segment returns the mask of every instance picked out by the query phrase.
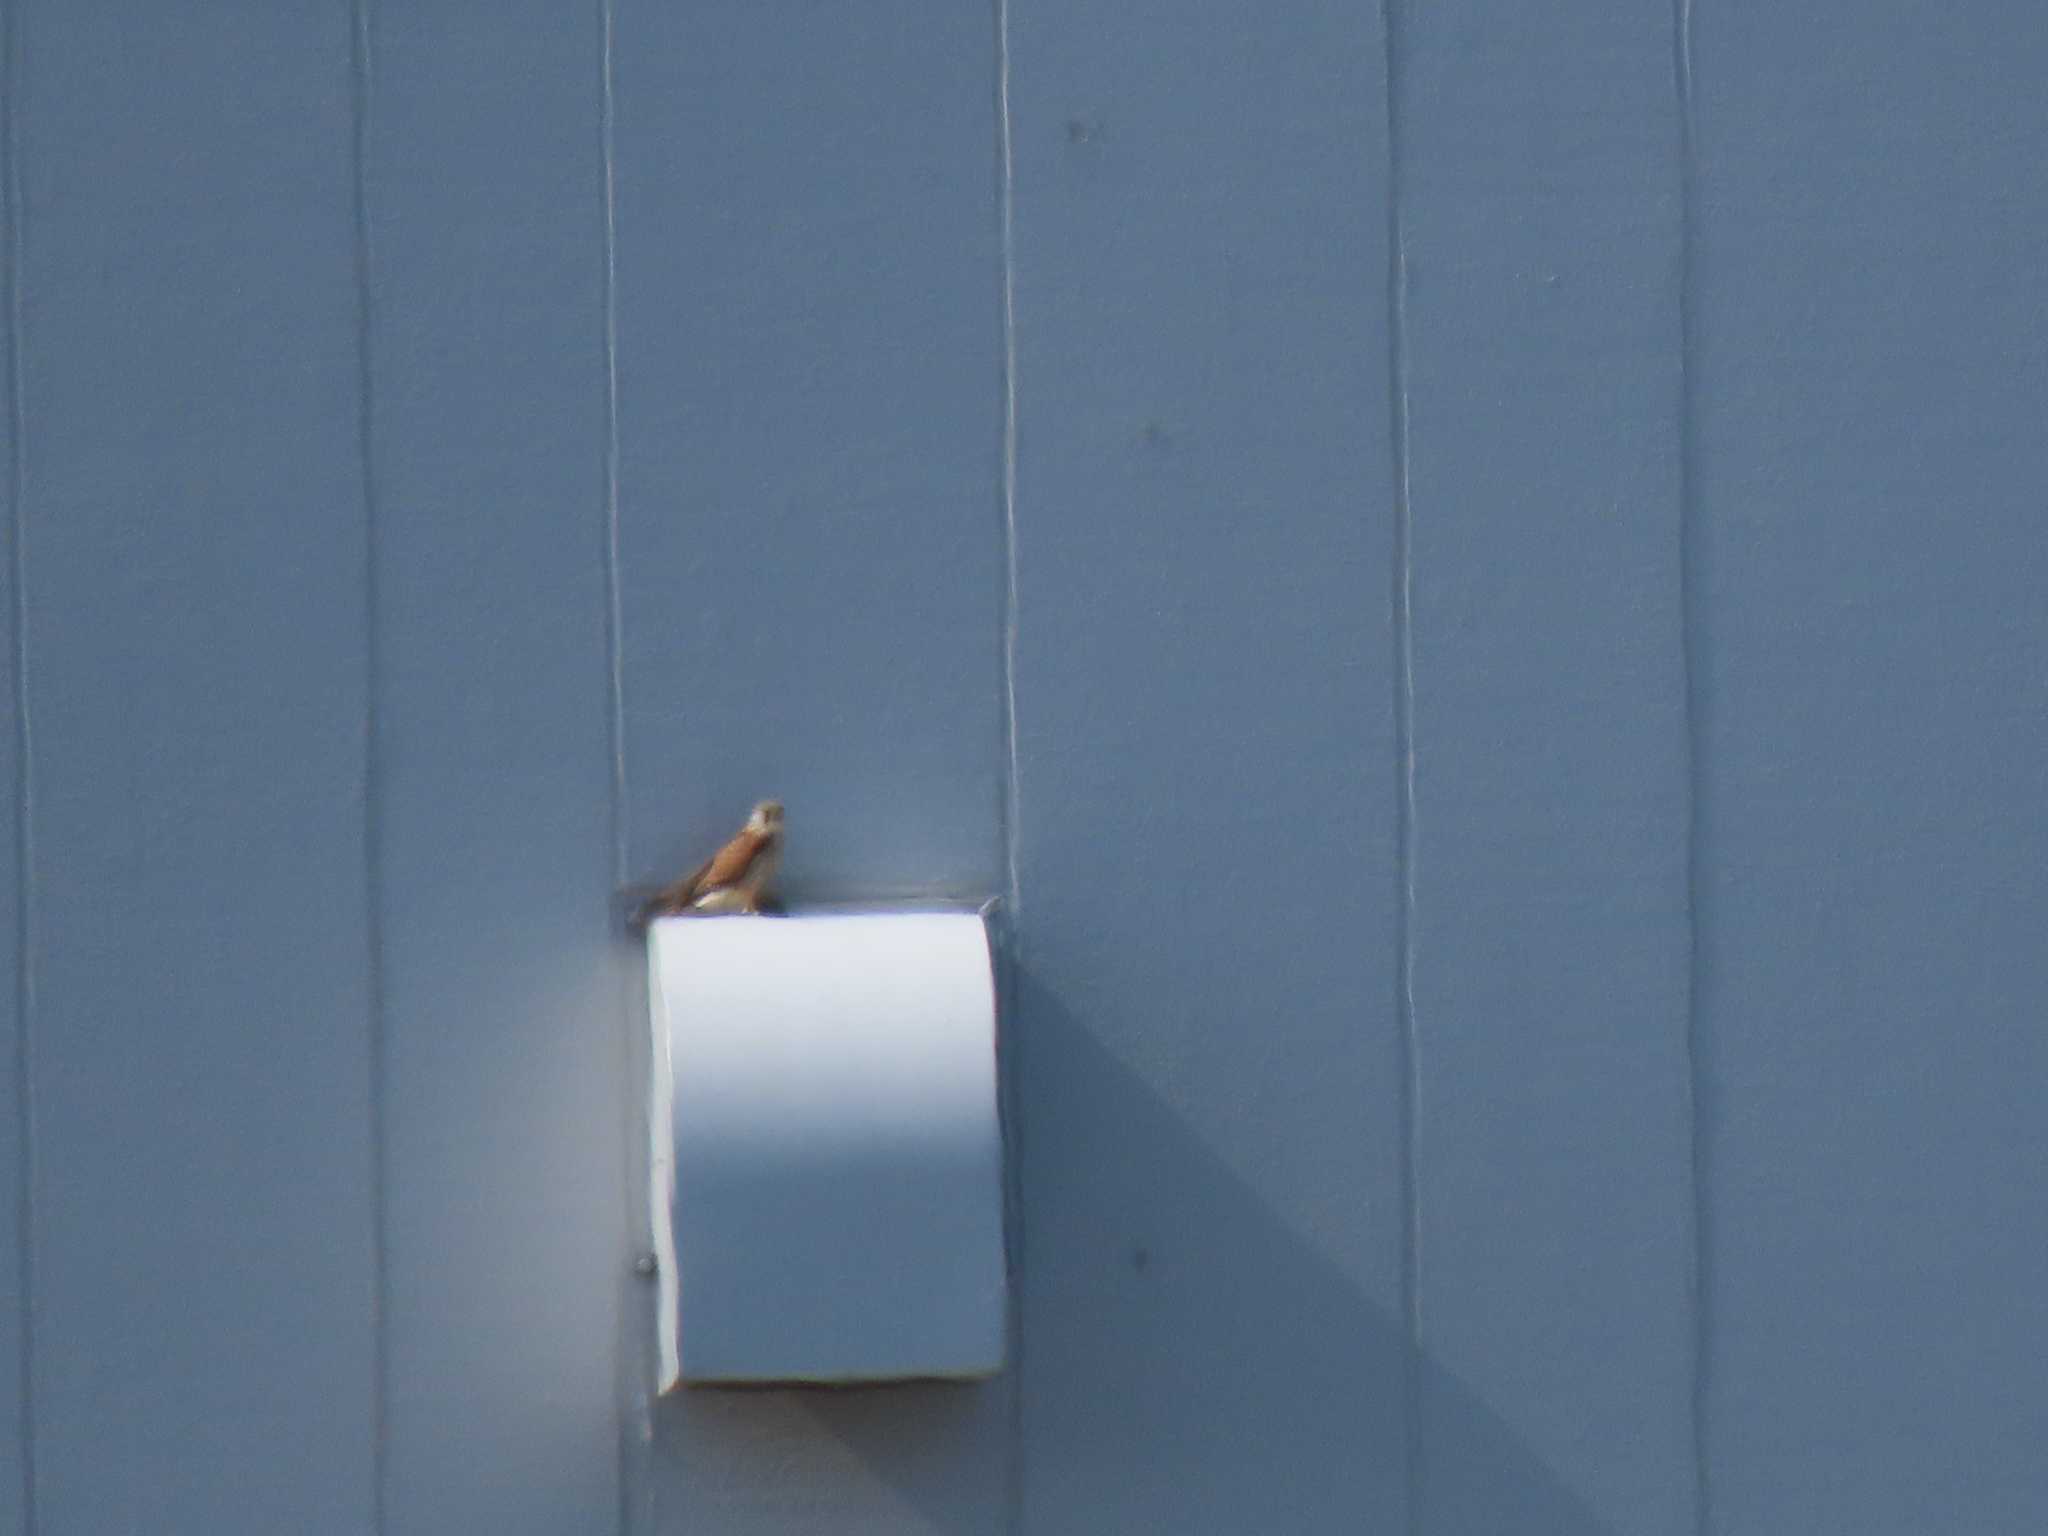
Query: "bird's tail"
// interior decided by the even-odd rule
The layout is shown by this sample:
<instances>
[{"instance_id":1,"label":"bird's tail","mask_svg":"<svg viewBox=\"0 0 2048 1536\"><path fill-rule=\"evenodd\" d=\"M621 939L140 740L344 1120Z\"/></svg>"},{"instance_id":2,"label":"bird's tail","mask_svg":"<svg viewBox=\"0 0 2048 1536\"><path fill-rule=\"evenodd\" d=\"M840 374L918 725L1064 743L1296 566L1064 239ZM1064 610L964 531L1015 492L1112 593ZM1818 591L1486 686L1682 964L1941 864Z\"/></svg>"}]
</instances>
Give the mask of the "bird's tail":
<instances>
[{"instance_id":1,"label":"bird's tail","mask_svg":"<svg viewBox=\"0 0 2048 1536\"><path fill-rule=\"evenodd\" d=\"M615 902L615 914L627 930L637 933L644 932L654 919L667 913L666 891L640 887L621 890Z\"/></svg>"}]
</instances>

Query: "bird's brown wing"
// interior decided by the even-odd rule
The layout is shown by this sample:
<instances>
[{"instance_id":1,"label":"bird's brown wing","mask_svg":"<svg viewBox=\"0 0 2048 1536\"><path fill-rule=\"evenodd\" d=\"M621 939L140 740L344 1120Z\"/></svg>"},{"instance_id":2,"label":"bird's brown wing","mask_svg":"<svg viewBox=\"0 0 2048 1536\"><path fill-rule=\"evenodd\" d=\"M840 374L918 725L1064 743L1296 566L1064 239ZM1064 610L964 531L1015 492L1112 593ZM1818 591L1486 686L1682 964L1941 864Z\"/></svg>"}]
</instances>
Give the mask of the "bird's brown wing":
<instances>
[{"instance_id":1,"label":"bird's brown wing","mask_svg":"<svg viewBox=\"0 0 2048 1536\"><path fill-rule=\"evenodd\" d=\"M742 879L770 837L769 833L743 829L712 858L696 878L698 892L733 885Z\"/></svg>"},{"instance_id":2,"label":"bird's brown wing","mask_svg":"<svg viewBox=\"0 0 2048 1536\"><path fill-rule=\"evenodd\" d=\"M756 859L772 841L773 834L744 829L713 856L686 876L659 892L640 911L640 922L659 915L684 913L705 893L734 885L743 878Z\"/></svg>"}]
</instances>

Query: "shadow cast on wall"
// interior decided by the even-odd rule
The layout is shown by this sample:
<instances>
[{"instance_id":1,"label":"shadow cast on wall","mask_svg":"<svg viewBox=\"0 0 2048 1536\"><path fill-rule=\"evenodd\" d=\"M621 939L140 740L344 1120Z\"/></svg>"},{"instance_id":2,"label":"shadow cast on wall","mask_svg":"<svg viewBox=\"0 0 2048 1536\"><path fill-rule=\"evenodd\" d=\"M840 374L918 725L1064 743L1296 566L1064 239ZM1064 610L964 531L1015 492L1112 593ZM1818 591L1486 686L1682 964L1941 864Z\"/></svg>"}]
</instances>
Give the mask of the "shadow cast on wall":
<instances>
[{"instance_id":1,"label":"shadow cast on wall","mask_svg":"<svg viewBox=\"0 0 2048 1536\"><path fill-rule=\"evenodd\" d=\"M687 1486L689 1508L745 1505L780 1530L902 1529L906 1509L929 1531L981 1535L1009 1529L1007 1488L1022 1490L1021 1536L1120 1531L1243 1532L1406 1531L1405 1326L1299 1234L1059 998L1019 969L1010 1016L1028 1063L1020 1139L1063 1137L1097 1152L1095 1177L1066 1188L1026 1187L1013 1284L1024 1288L1009 1375L984 1383L920 1383L852 1388L687 1389L662 1400L656 1419L657 1460ZM1614 1534L1467 1385L1423 1358L1418 1377L1430 1428L1419 1459L1421 1531L1610 1536ZM846 1481L886 1487L895 1520L852 1518L836 1490ZM1460 1468L1456 1488L1431 1483L1432 1452ZM1057 1248L1052 1279L1028 1268Z\"/></svg>"}]
</instances>

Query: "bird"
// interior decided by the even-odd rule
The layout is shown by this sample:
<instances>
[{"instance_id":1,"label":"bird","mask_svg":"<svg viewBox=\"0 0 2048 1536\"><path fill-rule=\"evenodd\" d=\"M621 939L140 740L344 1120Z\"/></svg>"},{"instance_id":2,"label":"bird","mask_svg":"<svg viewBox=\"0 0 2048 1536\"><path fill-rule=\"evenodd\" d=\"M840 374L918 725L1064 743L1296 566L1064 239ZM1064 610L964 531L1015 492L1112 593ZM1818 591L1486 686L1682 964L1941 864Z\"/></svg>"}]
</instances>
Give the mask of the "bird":
<instances>
[{"instance_id":1,"label":"bird","mask_svg":"<svg viewBox=\"0 0 2048 1536\"><path fill-rule=\"evenodd\" d=\"M756 803L741 830L704 864L655 895L640 909L637 921L642 925L660 916L760 913L781 854L784 807L779 800L769 799Z\"/></svg>"}]
</instances>

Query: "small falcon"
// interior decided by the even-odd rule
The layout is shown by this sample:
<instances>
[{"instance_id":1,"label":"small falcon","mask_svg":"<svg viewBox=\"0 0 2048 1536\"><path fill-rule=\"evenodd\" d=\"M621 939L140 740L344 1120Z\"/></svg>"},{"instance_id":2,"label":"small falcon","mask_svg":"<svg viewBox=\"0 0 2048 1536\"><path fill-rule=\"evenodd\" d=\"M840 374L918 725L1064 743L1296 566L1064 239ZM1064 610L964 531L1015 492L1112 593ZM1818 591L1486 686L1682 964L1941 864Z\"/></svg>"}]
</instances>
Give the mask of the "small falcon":
<instances>
[{"instance_id":1,"label":"small falcon","mask_svg":"<svg viewBox=\"0 0 2048 1536\"><path fill-rule=\"evenodd\" d=\"M772 799L755 804L743 828L708 861L688 875L655 895L641 910L637 918L642 925L656 917L676 915L710 915L759 912L782 851L783 805Z\"/></svg>"}]
</instances>

